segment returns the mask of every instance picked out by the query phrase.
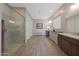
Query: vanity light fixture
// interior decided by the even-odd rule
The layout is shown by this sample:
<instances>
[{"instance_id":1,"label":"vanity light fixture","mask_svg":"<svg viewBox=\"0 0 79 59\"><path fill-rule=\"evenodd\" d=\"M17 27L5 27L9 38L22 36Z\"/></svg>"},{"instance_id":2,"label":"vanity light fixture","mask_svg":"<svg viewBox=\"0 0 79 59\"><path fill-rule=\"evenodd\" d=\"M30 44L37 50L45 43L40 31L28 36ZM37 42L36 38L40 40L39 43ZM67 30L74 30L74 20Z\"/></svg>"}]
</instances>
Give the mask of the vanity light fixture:
<instances>
[{"instance_id":1,"label":"vanity light fixture","mask_svg":"<svg viewBox=\"0 0 79 59\"><path fill-rule=\"evenodd\" d=\"M15 21L11 20L8 21L11 23L15 23Z\"/></svg>"}]
</instances>

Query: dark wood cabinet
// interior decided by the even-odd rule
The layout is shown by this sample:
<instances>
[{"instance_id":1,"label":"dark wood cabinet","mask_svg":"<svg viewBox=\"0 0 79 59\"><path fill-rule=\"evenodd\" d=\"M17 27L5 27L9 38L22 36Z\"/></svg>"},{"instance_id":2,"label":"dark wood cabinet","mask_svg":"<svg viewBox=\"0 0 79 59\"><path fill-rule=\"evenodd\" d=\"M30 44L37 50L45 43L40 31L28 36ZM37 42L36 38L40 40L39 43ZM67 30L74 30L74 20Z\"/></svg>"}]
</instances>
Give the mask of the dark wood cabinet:
<instances>
[{"instance_id":1,"label":"dark wood cabinet","mask_svg":"<svg viewBox=\"0 0 79 59\"><path fill-rule=\"evenodd\" d=\"M71 45L70 42L69 42L64 38L63 37L62 44L62 49L66 54L71 55L71 47L70 49Z\"/></svg>"},{"instance_id":2,"label":"dark wood cabinet","mask_svg":"<svg viewBox=\"0 0 79 59\"><path fill-rule=\"evenodd\" d=\"M78 46L74 44L72 44L71 50L72 48L71 55L74 56L79 56L79 46Z\"/></svg>"},{"instance_id":3,"label":"dark wood cabinet","mask_svg":"<svg viewBox=\"0 0 79 59\"><path fill-rule=\"evenodd\" d=\"M61 44L62 40L62 36L60 35L58 35L58 44L61 49L62 47L62 42Z\"/></svg>"},{"instance_id":4,"label":"dark wood cabinet","mask_svg":"<svg viewBox=\"0 0 79 59\"><path fill-rule=\"evenodd\" d=\"M58 35L58 44L61 49L68 55L73 56L79 56L79 40L72 38L61 35Z\"/></svg>"}]
</instances>

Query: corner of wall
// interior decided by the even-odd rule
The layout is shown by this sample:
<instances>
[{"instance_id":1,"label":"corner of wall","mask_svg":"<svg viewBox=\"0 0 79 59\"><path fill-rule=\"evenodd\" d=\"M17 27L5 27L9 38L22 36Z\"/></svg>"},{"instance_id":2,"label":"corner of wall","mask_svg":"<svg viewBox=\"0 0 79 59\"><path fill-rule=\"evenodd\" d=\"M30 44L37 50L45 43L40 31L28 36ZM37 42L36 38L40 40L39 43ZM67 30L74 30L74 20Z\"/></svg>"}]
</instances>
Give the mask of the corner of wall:
<instances>
[{"instance_id":1,"label":"corner of wall","mask_svg":"<svg viewBox=\"0 0 79 59\"><path fill-rule=\"evenodd\" d=\"M33 22L31 17L27 10L26 9L26 13L25 16L26 14L25 20L26 18L25 23L26 28L25 31L26 31L25 34L26 32L25 39L25 43L27 43L27 40L30 39L33 34L32 33L32 28L33 30L32 26L32 22Z\"/></svg>"},{"instance_id":2,"label":"corner of wall","mask_svg":"<svg viewBox=\"0 0 79 59\"><path fill-rule=\"evenodd\" d=\"M1 3L0 5L0 56L1 54Z\"/></svg>"}]
</instances>

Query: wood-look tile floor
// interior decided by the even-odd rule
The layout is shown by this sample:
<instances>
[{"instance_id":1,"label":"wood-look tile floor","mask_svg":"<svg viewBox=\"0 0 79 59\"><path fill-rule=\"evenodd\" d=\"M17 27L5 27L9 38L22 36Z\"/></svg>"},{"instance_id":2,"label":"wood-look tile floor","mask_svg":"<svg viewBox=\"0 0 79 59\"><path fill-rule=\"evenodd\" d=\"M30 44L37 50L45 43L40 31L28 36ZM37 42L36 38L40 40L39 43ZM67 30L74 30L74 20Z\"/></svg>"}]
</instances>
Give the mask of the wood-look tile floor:
<instances>
[{"instance_id":1,"label":"wood-look tile floor","mask_svg":"<svg viewBox=\"0 0 79 59\"><path fill-rule=\"evenodd\" d=\"M27 43L18 50L15 55L18 56L66 56L66 54L54 43L50 40L44 36L33 36L32 38L27 41Z\"/></svg>"}]
</instances>

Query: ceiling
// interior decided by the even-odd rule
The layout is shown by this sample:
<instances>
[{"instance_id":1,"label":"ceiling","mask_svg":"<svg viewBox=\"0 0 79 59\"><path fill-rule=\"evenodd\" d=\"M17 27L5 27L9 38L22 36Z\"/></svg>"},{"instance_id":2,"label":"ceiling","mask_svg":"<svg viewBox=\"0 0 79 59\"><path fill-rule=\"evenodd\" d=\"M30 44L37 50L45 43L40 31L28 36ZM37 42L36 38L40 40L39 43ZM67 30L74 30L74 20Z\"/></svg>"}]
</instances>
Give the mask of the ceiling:
<instances>
[{"instance_id":1,"label":"ceiling","mask_svg":"<svg viewBox=\"0 0 79 59\"><path fill-rule=\"evenodd\" d=\"M57 11L63 4L64 3L10 3L9 5L13 7L26 7L28 11L34 20L35 19L47 19Z\"/></svg>"}]
</instances>

